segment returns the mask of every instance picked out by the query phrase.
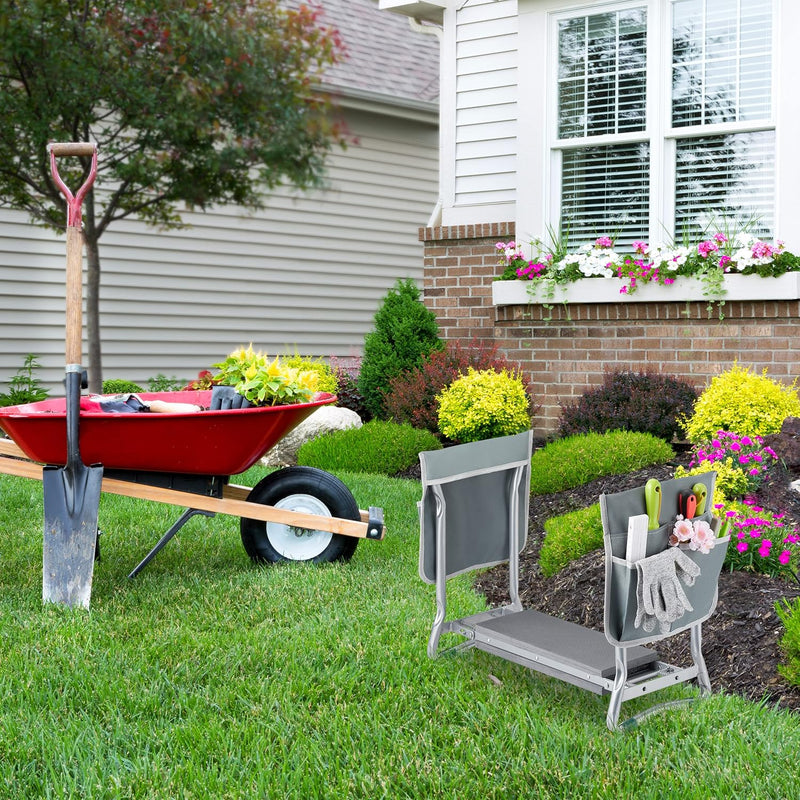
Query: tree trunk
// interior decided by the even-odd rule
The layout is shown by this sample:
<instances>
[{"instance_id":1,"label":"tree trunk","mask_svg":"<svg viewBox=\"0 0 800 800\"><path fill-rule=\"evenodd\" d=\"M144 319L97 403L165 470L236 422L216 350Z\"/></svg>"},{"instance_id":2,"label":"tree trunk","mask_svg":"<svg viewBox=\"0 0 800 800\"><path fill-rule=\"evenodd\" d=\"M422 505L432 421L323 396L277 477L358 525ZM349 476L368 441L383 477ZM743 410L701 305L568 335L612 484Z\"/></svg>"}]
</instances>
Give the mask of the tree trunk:
<instances>
[{"instance_id":1,"label":"tree trunk","mask_svg":"<svg viewBox=\"0 0 800 800\"><path fill-rule=\"evenodd\" d=\"M86 319L88 346L88 361L89 391L98 394L102 392L102 367L99 314L100 263L98 241L91 226L84 233L87 261L86 312Z\"/></svg>"}]
</instances>

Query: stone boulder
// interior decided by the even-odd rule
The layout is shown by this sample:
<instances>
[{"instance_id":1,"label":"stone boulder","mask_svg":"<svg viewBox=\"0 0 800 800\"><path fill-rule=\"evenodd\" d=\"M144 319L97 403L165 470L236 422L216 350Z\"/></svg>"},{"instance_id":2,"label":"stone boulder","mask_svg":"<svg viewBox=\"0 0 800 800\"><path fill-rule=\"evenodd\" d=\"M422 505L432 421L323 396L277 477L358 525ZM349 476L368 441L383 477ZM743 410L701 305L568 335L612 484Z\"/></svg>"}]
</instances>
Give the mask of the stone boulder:
<instances>
[{"instance_id":1,"label":"stone boulder","mask_svg":"<svg viewBox=\"0 0 800 800\"><path fill-rule=\"evenodd\" d=\"M331 431L362 427L362 421L358 414L349 409L332 406L321 406L307 418L278 442L273 448L269 450L261 460L262 464L266 466L291 466L297 463L296 459L299 448L306 442Z\"/></svg>"}]
</instances>

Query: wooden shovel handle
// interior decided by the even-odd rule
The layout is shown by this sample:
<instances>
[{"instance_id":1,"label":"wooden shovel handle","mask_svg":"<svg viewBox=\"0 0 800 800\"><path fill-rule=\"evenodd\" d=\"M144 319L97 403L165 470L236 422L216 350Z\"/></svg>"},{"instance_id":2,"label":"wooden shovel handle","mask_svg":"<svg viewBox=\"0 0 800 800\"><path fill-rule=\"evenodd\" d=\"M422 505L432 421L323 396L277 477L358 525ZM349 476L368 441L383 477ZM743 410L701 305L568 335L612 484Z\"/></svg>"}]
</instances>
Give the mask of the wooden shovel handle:
<instances>
[{"instance_id":1,"label":"wooden shovel handle","mask_svg":"<svg viewBox=\"0 0 800 800\"><path fill-rule=\"evenodd\" d=\"M80 228L68 225L66 232L67 236L66 245L67 252L66 267L66 363L76 365L81 363L82 339L82 258L83 233Z\"/></svg>"}]
</instances>

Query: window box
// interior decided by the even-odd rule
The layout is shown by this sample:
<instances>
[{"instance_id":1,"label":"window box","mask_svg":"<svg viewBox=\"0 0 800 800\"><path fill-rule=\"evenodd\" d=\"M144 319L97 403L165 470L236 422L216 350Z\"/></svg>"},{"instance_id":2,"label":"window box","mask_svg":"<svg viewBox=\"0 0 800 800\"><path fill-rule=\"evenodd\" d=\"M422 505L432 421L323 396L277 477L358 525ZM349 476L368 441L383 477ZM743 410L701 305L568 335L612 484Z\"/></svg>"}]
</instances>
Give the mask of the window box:
<instances>
[{"instance_id":1,"label":"window box","mask_svg":"<svg viewBox=\"0 0 800 800\"><path fill-rule=\"evenodd\" d=\"M673 284L666 286L651 283L640 285L632 295L621 294L620 289L626 284L626 280L615 278L585 278L568 284L557 286L552 298L545 297L545 287L540 287L536 296L532 297L529 293L530 281L495 281L492 285L492 303L497 306L536 304L577 303L616 303L708 301L719 300L731 301L742 300L790 300L800 298L800 272L790 272L775 278L763 278L757 275L728 274L724 277L725 294L721 297L706 297L703 293L705 285L697 278L678 278Z\"/></svg>"}]
</instances>

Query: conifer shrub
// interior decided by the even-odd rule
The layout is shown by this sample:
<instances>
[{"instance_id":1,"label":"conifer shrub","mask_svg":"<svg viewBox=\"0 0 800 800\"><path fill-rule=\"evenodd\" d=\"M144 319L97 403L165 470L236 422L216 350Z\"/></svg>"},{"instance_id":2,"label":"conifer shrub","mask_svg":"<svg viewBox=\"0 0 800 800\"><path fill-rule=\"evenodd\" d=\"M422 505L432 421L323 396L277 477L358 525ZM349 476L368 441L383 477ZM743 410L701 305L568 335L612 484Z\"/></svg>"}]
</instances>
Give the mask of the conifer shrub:
<instances>
[{"instance_id":1,"label":"conifer shrub","mask_svg":"<svg viewBox=\"0 0 800 800\"><path fill-rule=\"evenodd\" d=\"M451 440L463 443L472 442L518 433L530 428L530 400L523 383L517 374L511 371L489 369L480 371L469 368L467 374L457 379L438 396L439 405L438 422L441 434Z\"/></svg>"},{"instance_id":2,"label":"conifer shrub","mask_svg":"<svg viewBox=\"0 0 800 800\"><path fill-rule=\"evenodd\" d=\"M478 370L493 369L498 372L504 370L518 372L518 367L498 354L498 346L473 339L467 346L453 340L446 342L443 349L435 351L424 357L421 364L417 367L404 371L390 380L389 389L385 397L385 415L396 422L406 422L417 428L425 429L438 434L439 430L438 413L438 395L471 368ZM528 379L519 372L519 376L527 389Z\"/></svg>"},{"instance_id":3,"label":"conifer shrub","mask_svg":"<svg viewBox=\"0 0 800 800\"><path fill-rule=\"evenodd\" d=\"M612 430L625 430L650 434L669 442L682 433L680 420L690 413L699 393L687 382L671 376L649 371L615 371L607 373L601 386L586 391L576 402L562 406L558 432L562 436L593 432L601 433Z\"/></svg>"},{"instance_id":4,"label":"conifer shrub","mask_svg":"<svg viewBox=\"0 0 800 800\"><path fill-rule=\"evenodd\" d=\"M733 432L741 436L763 436L779 432L785 419L791 416L800 416L800 401L794 382L787 386L768 377L765 370L760 376L748 368L735 363L731 369L714 377L694 404L693 413L682 420L688 440L695 445L711 441L719 430Z\"/></svg>"},{"instance_id":5,"label":"conifer shrub","mask_svg":"<svg viewBox=\"0 0 800 800\"><path fill-rule=\"evenodd\" d=\"M367 408L374 417L384 417L385 396L391 379L405 370L419 366L423 357L443 347L434 314L424 306L420 298L420 291L411 278L397 281L394 287L389 290L374 318L374 330L366 336L359 378L358 387Z\"/></svg>"}]
</instances>

